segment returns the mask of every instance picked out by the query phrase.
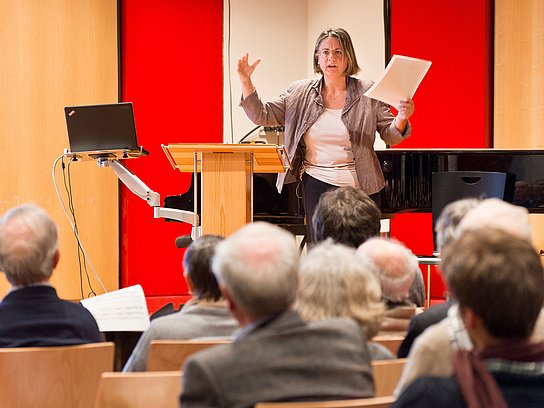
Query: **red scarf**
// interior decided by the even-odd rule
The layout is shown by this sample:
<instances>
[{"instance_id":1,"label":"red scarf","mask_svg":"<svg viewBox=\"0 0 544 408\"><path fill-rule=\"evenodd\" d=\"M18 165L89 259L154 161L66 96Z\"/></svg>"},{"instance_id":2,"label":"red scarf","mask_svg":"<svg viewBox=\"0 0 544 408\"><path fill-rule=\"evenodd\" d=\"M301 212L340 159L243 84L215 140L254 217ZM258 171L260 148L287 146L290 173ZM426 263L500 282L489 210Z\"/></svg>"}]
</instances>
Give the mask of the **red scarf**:
<instances>
[{"instance_id":1,"label":"red scarf","mask_svg":"<svg viewBox=\"0 0 544 408\"><path fill-rule=\"evenodd\" d=\"M533 344L525 342L507 342L498 347L487 349L479 353L472 350L455 350L452 355L454 373L459 383L464 398L468 408L508 408L500 389L493 376L487 369L483 360L490 359L499 359L520 362L544 362L544 342Z\"/></svg>"}]
</instances>

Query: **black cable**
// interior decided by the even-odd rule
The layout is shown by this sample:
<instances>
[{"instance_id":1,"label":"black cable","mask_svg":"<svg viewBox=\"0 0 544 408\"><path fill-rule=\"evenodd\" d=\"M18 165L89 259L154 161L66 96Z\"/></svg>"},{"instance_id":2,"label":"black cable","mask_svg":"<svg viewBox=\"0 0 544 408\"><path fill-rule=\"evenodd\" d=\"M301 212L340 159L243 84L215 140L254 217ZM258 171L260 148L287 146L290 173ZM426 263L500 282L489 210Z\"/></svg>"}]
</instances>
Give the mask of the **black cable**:
<instances>
[{"instance_id":1,"label":"black cable","mask_svg":"<svg viewBox=\"0 0 544 408\"><path fill-rule=\"evenodd\" d=\"M391 0L383 0L383 7L384 29L385 53L385 66L387 66L390 61L391 57Z\"/></svg>"},{"instance_id":2,"label":"black cable","mask_svg":"<svg viewBox=\"0 0 544 408\"><path fill-rule=\"evenodd\" d=\"M63 177L63 184L67 195L68 201L68 207L69 211L72 216L72 220L74 218L74 214L73 205L71 194L71 189L68 188L67 171L66 166L64 162L64 156L61 160L62 173ZM80 294L82 298L84 298L83 287L82 270L81 261L79 257L79 249L78 252L79 279L80 287ZM74 224L74 233L77 243L78 241L77 226L78 225ZM70 164L70 161L67 163Z\"/></svg>"},{"instance_id":3,"label":"black cable","mask_svg":"<svg viewBox=\"0 0 544 408\"><path fill-rule=\"evenodd\" d=\"M74 225L76 229L77 233L78 251L78 259L83 259L83 270L85 273L86 278L90 291L90 293L96 296L96 294L91 284L90 277L88 272L85 254L79 237L79 232L77 228L77 223L75 213L75 209L73 203L73 196L71 186L70 168L71 160L68 166L68 176L70 192L71 209Z\"/></svg>"},{"instance_id":4,"label":"black cable","mask_svg":"<svg viewBox=\"0 0 544 408\"><path fill-rule=\"evenodd\" d=\"M73 197L71 181L71 175L70 168L72 160L68 161L68 166L65 166L64 159L62 159L63 179L64 185L68 198L68 207L73 221L74 229L74 233L78 247L78 254L77 252L79 270L80 290L81 297L85 298L83 290L83 272L85 273L86 279L92 295L96 295L91 283L88 271L84 252L79 237L79 233L73 200Z\"/></svg>"},{"instance_id":5,"label":"black cable","mask_svg":"<svg viewBox=\"0 0 544 408\"><path fill-rule=\"evenodd\" d=\"M255 131L261 127L262 126L257 126L253 128L241 138L238 142L239 143L241 143L249 136Z\"/></svg>"}]
</instances>

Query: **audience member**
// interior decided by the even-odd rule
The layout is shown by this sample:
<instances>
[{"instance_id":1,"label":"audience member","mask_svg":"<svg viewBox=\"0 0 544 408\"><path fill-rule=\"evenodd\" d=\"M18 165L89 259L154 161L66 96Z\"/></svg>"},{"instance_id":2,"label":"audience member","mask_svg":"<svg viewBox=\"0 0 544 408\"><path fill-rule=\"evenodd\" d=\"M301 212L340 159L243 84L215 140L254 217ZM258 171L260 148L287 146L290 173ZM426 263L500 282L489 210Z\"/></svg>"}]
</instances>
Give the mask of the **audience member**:
<instances>
[{"instance_id":1,"label":"audience member","mask_svg":"<svg viewBox=\"0 0 544 408\"><path fill-rule=\"evenodd\" d=\"M335 242L356 248L368 239L379 235L380 231L380 227L381 211L373 200L365 193L361 190L353 187L342 187L327 192L322 195L317 206L312 220L315 242L321 242L331 237Z\"/></svg>"},{"instance_id":2,"label":"audience member","mask_svg":"<svg viewBox=\"0 0 544 408\"><path fill-rule=\"evenodd\" d=\"M393 406L398 408L407 407L468 407L472 408L541 407L544 400L544 342L533 343L529 341L544 302L544 273L538 256L528 240L499 229L468 230L453 245L446 248L442 254L447 271L450 287L458 302L460 315L468 334L474 345L474 350L456 349L452 355L453 376L448 378L434 377L422 377L409 386Z\"/></svg>"},{"instance_id":3,"label":"audience member","mask_svg":"<svg viewBox=\"0 0 544 408\"><path fill-rule=\"evenodd\" d=\"M58 248L56 224L44 210L34 205L26 204L11 209L0 219L0 268L12 286L9 292L0 303L0 347L58 346L100 342L102 338L95 320L89 311L80 304L60 299L54 287L49 284L50 277L59 260L60 253Z\"/></svg>"},{"instance_id":4,"label":"audience member","mask_svg":"<svg viewBox=\"0 0 544 408\"><path fill-rule=\"evenodd\" d=\"M368 240L358 247L357 253L363 258L369 259L376 266L377 276L381 286L383 300L386 306L386 317L381 326L381 334L394 332L404 335L407 330L409 322L416 312L416 305L409 298L409 289L416 275L420 272L417 257L407 248L398 241L376 237Z\"/></svg>"},{"instance_id":5,"label":"audience member","mask_svg":"<svg viewBox=\"0 0 544 408\"><path fill-rule=\"evenodd\" d=\"M295 308L303 319L311 321L332 317L351 317L358 323L369 340L378 333L385 314L385 308L381 298L381 292L380 285L376 277L375 267L371 262L356 256L355 249L327 240L313 247L301 261L299 273L299 287L295 304ZM370 342L369 347L370 356L372 360L380 360L394 358L393 354L383 345Z\"/></svg>"},{"instance_id":6,"label":"audience member","mask_svg":"<svg viewBox=\"0 0 544 408\"><path fill-rule=\"evenodd\" d=\"M457 305L453 304L447 311L447 317L438 323L426 329L415 341L408 355L408 360L394 394L398 395L403 389L420 376L428 375L449 377L452 373L452 366L450 357L452 350L459 349L467 350L473 347L472 343L466 331ZM486 199L481 202L464 216L459 224L456 234L461 236L470 230L480 230L484 232L494 229L499 229L514 233L518 237L529 242L531 240L528 213L526 209L505 202L497 199ZM544 312L538 320L534 335L533 341L539 341L544 338ZM448 282L451 278L450 273L455 273L455 269L449 267L447 259L442 259L441 268ZM457 248L457 238L447 244L444 248L445 251L450 247Z\"/></svg>"},{"instance_id":7,"label":"audience member","mask_svg":"<svg viewBox=\"0 0 544 408\"><path fill-rule=\"evenodd\" d=\"M456 230L463 216L481 201L476 198L466 198L452 202L445 206L436 223L435 228L437 251L441 252L444 247L455 237ZM421 313L414 316L410 321L407 333L398 350L397 355L400 358L406 358L415 339L427 328L441 321L447 316L447 311L453 302L449 295L446 302L429 308Z\"/></svg>"},{"instance_id":8,"label":"audience member","mask_svg":"<svg viewBox=\"0 0 544 408\"><path fill-rule=\"evenodd\" d=\"M370 238L379 236L381 213L375 202L361 190L350 186L334 189L321 195L312 220L314 235L314 242L318 243L330 238L337 242L354 248L358 247ZM419 271L415 277L410 288L410 300L418 306L424 306L425 292L422 273Z\"/></svg>"},{"instance_id":9,"label":"audience member","mask_svg":"<svg viewBox=\"0 0 544 408\"><path fill-rule=\"evenodd\" d=\"M234 342L214 347L189 357L183 369L183 389L180 399L181 407L229 407L234 408L253 407L257 402L352 398L373 396L373 383L366 339L356 322L348 318L337 318L305 323L292 308L297 289L299 254L294 237L288 232L270 224L256 222L245 226L230 236L218 246L212 267L231 312L239 322L240 329L235 335Z\"/></svg>"},{"instance_id":10,"label":"audience member","mask_svg":"<svg viewBox=\"0 0 544 408\"><path fill-rule=\"evenodd\" d=\"M179 340L206 337L229 337L238 327L236 320L232 317L222 296L216 279L211 270L211 263L217 244L223 240L221 236L209 235L204 235L191 243L185 253L183 260L184 276L193 298L178 312L154 319L147 330L142 335L125 366L123 371L145 371L149 347L152 340L173 339Z\"/></svg>"}]
</instances>

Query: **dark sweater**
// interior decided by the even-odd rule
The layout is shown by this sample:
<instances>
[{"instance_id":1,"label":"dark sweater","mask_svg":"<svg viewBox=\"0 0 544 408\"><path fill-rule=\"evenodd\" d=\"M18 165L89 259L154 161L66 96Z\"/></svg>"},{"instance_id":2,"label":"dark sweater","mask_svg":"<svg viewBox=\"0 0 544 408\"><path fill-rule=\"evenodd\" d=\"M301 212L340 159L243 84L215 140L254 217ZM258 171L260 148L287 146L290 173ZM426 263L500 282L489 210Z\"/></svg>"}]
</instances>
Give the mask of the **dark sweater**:
<instances>
[{"instance_id":1,"label":"dark sweater","mask_svg":"<svg viewBox=\"0 0 544 408\"><path fill-rule=\"evenodd\" d=\"M53 287L45 285L38 285L21 288L8 293L0 304L0 347L27 347L71 345L98 342L102 341L101 335L96 322L91 313L80 304L60 299Z\"/></svg>"},{"instance_id":2,"label":"dark sweater","mask_svg":"<svg viewBox=\"0 0 544 408\"><path fill-rule=\"evenodd\" d=\"M447 302L432 307L413 317L410 321L407 333L398 350L397 351L397 358L406 358L408 355L412 345L416 338L427 328L438 323L442 320L447 317L447 311L452 304L452 302Z\"/></svg>"},{"instance_id":3,"label":"dark sweater","mask_svg":"<svg viewBox=\"0 0 544 408\"><path fill-rule=\"evenodd\" d=\"M415 408L466 408L467 406L463 398L457 379L453 377L448 378L430 377L421 377L413 382L400 396L391 408L402 408L406 407ZM506 373L493 373L506 402L509 408L540 408L544 406L544 375L525 375Z\"/></svg>"}]
</instances>

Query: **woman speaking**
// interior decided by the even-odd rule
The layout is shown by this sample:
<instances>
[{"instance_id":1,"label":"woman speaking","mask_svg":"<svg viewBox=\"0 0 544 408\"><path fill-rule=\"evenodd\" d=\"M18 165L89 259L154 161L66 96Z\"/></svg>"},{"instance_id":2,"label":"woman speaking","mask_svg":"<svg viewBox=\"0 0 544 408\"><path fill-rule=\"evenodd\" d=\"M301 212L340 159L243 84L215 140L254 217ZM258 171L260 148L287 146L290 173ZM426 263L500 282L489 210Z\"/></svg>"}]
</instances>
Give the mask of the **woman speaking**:
<instances>
[{"instance_id":1,"label":"woman speaking","mask_svg":"<svg viewBox=\"0 0 544 408\"><path fill-rule=\"evenodd\" d=\"M281 192L283 184L302 180L304 206L309 240L314 241L311 227L314 210L322 193L340 186L353 186L361 189L380 204L379 193L385 183L379 162L373 148L376 130L387 144L395 145L410 135L409 118L414 110L413 100L398 101L398 114L394 118L387 104L364 96L365 92L372 86L372 81L354 78L360 70L350 36L345 30L338 28L324 30L316 41L313 57L314 72L321 75L318 79L301 80L291 84L287 90L275 100L266 102L261 101L251 80L251 76L261 59L250 64L247 53L239 59L237 70L242 89L241 105L249 119L259 126L285 126L284 145L286 153L292 164L292 170L278 175L277 188Z\"/></svg>"}]
</instances>

